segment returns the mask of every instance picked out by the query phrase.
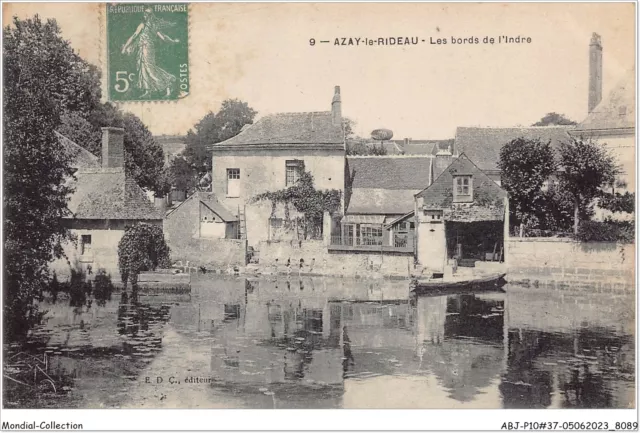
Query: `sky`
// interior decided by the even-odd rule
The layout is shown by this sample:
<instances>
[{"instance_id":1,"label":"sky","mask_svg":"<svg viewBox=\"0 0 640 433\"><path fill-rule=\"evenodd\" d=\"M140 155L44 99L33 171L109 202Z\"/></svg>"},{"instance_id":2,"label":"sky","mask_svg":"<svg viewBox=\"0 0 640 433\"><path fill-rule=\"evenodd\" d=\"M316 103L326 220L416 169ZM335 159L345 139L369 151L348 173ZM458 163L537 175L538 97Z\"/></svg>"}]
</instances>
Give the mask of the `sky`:
<instances>
[{"instance_id":1,"label":"sky","mask_svg":"<svg viewBox=\"0 0 640 433\"><path fill-rule=\"evenodd\" d=\"M601 35L603 47L603 90L605 95L635 62L634 3L447 3L233 3L194 3L190 5L189 43L191 95L175 103L124 103L119 106L138 115L154 134L184 134L210 110L217 111L225 98L240 98L263 115L276 112L329 111L335 85L341 86L343 114L357 122L356 132L365 137L376 128L391 128L395 138L438 139L454 137L457 126L483 126L506 127L532 124L548 112L557 111L578 122L587 115L589 42L594 31ZM104 3L4 3L3 24L8 25L13 15L25 18L37 13L43 18L56 18L65 37L82 57L106 70L106 32ZM406 46L334 46L335 37L372 38L416 37L427 42ZM531 44L451 44L451 38L494 37L501 35L531 37ZM448 45L430 44L430 39L448 39ZM310 38L332 42L310 46ZM103 96L108 94L103 81Z\"/></svg>"}]
</instances>

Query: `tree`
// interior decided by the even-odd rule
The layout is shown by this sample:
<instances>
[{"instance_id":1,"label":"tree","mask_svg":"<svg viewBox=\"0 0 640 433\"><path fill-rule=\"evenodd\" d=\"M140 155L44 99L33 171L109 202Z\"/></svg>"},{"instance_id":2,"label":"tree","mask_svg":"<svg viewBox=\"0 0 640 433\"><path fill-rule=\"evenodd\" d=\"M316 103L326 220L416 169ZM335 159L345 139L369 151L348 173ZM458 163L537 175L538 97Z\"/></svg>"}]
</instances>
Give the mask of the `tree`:
<instances>
[{"instance_id":1,"label":"tree","mask_svg":"<svg viewBox=\"0 0 640 433\"><path fill-rule=\"evenodd\" d=\"M614 184L615 178L620 172L613 156L604 148L592 141L573 138L568 142L561 143L559 151L560 155L560 164L563 169L560 174L560 187L570 194L574 202L574 235L578 233L580 214L580 207L590 206L594 199L600 196L604 187Z\"/></svg>"},{"instance_id":2,"label":"tree","mask_svg":"<svg viewBox=\"0 0 640 433\"><path fill-rule=\"evenodd\" d=\"M182 156L178 156L173 159L169 168L171 184L176 188L189 194L194 190L198 183L198 179L196 177L196 172L193 166Z\"/></svg>"},{"instance_id":3,"label":"tree","mask_svg":"<svg viewBox=\"0 0 640 433\"><path fill-rule=\"evenodd\" d=\"M252 124L257 112L246 103L237 99L226 99L222 104L220 109L217 113L209 112L191 129L187 132L186 145L183 155L186 160L194 167L195 173L195 177L199 178L206 174L211 168L211 153L206 150L206 146L226 140L238 134L245 125Z\"/></svg>"},{"instance_id":4,"label":"tree","mask_svg":"<svg viewBox=\"0 0 640 433\"><path fill-rule=\"evenodd\" d=\"M501 171L501 186L509 193L510 209L514 223L519 223L522 237L523 226L534 218L537 209L541 206L543 199L543 185L556 170L557 166L550 142L543 143L538 139L530 140L522 138L518 138L511 141L501 148L498 165Z\"/></svg>"},{"instance_id":5,"label":"tree","mask_svg":"<svg viewBox=\"0 0 640 433\"><path fill-rule=\"evenodd\" d=\"M37 16L31 20L13 19L14 27L5 27L4 33L3 59L4 89L3 109L4 117L4 280L3 284L4 306L4 335L7 340L14 340L25 336L27 331L42 318L36 303L49 279L49 262L62 256L62 242L70 239L70 234L62 219L70 214L67 207L68 197L72 190L64 180L72 176L71 158L55 137L54 131L60 122L60 115L66 108L83 109L91 105L92 93L75 87L81 81L83 70L67 44L61 39L55 20L43 24Z\"/></svg>"},{"instance_id":6,"label":"tree","mask_svg":"<svg viewBox=\"0 0 640 433\"><path fill-rule=\"evenodd\" d=\"M550 112L544 116L537 122L532 125L533 127L540 126L550 126L559 125L557 126L566 125L575 125L578 123L567 118L563 114L559 114L554 112Z\"/></svg>"},{"instance_id":7,"label":"tree","mask_svg":"<svg viewBox=\"0 0 640 433\"><path fill-rule=\"evenodd\" d=\"M144 223L140 223L132 226L128 226L125 230L125 232L118 245L118 263L122 281L126 286L129 281L135 289L139 273L143 271L155 270L157 267L166 268L170 267L170 250L165 241L163 232L161 227L155 225Z\"/></svg>"},{"instance_id":8,"label":"tree","mask_svg":"<svg viewBox=\"0 0 640 433\"><path fill-rule=\"evenodd\" d=\"M382 156L387 154L386 148L381 143L378 147L377 143L372 143L368 140L358 136L354 131L356 123L355 121L349 118L344 118L344 126L346 146L346 154L351 156L360 155Z\"/></svg>"}]
</instances>

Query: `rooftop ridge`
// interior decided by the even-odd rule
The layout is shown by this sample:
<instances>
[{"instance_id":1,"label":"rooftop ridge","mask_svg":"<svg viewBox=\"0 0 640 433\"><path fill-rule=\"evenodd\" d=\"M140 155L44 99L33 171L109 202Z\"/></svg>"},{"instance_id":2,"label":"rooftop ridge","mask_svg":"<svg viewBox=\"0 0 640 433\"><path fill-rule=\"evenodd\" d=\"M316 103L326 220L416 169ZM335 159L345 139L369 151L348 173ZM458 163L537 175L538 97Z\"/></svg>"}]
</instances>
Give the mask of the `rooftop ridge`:
<instances>
[{"instance_id":1,"label":"rooftop ridge","mask_svg":"<svg viewBox=\"0 0 640 433\"><path fill-rule=\"evenodd\" d=\"M373 158L377 159L390 158L396 159L421 158L429 158L431 159L436 157L432 154L427 155L408 154L410 155L404 155L347 155L346 157L350 159L360 159Z\"/></svg>"}]
</instances>

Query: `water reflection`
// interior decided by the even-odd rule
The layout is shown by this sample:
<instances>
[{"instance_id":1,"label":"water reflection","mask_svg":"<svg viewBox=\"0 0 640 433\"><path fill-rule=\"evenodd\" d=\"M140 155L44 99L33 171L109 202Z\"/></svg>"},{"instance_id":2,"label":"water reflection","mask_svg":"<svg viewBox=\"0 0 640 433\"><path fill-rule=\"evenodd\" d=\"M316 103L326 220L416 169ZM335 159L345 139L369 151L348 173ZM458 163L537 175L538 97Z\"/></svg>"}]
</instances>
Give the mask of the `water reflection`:
<instances>
[{"instance_id":1,"label":"water reflection","mask_svg":"<svg viewBox=\"0 0 640 433\"><path fill-rule=\"evenodd\" d=\"M195 279L191 296L171 299L165 296L146 297L123 293L104 308L78 313L57 305L41 335L56 360L51 366L60 375L74 375L80 395L77 405L144 407L220 407L311 408L315 407L528 408L634 407L634 333L628 322L634 318L632 296L526 290L507 287L506 293L458 294L409 298L406 282L353 280L322 278L244 279L203 276ZM160 381L151 387L142 378L172 376L186 382L177 387ZM111 374L111 382L96 379ZM98 391L85 391L98 383ZM78 356L68 353L76 348Z\"/></svg>"}]
</instances>

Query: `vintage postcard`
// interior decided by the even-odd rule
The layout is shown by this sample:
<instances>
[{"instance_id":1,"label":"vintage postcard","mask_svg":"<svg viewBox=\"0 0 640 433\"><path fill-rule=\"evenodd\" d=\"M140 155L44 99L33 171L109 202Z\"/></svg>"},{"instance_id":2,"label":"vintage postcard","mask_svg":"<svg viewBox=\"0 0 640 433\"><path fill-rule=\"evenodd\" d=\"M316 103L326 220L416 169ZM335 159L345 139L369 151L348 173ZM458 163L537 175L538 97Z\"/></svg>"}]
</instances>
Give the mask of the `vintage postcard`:
<instances>
[{"instance_id":1,"label":"vintage postcard","mask_svg":"<svg viewBox=\"0 0 640 433\"><path fill-rule=\"evenodd\" d=\"M293 428L557 430L637 430L635 241L636 133L636 3L3 3L3 272L2 429L150 429ZM418 417L333 411L313 422L260 411L255 417L221 409L452 409L462 412L434 412L428 427ZM354 425L329 425L337 416L351 417ZM116 412L96 409L146 409ZM489 412L468 409L515 409Z\"/></svg>"}]
</instances>

